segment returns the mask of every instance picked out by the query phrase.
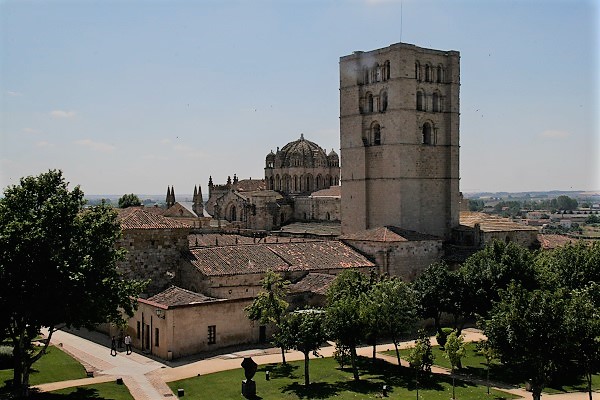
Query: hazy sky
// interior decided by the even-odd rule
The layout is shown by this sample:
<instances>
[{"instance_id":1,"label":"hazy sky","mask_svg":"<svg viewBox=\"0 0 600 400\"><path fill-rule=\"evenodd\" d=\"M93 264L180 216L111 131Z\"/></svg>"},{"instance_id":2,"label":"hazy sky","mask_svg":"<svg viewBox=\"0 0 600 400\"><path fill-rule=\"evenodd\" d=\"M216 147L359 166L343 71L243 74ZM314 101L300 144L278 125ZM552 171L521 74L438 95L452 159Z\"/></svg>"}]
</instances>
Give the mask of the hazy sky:
<instances>
[{"instance_id":1,"label":"hazy sky","mask_svg":"<svg viewBox=\"0 0 600 400\"><path fill-rule=\"evenodd\" d=\"M339 151L339 57L357 50L368 51L401 42L461 53L460 175L462 191L600 190L599 85L599 1L458 1L375 0L335 1L299 0L248 1L4 1L0 1L0 187L18 183L19 177L61 168L70 182L81 185L86 194L161 193L174 184L176 193L191 193L198 183L206 194L209 174L219 184L235 173L242 178L262 178L266 154L303 135L326 149Z\"/></svg>"}]
</instances>

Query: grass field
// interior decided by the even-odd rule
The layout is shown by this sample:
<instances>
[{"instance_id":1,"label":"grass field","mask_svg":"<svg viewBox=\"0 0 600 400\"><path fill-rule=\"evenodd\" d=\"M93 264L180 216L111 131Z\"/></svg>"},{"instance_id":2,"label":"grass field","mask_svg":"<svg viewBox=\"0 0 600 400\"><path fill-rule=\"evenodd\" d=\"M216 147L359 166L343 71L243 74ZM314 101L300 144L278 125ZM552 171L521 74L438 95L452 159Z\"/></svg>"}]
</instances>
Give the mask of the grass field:
<instances>
[{"instance_id":1,"label":"grass field","mask_svg":"<svg viewBox=\"0 0 600 400\"><path fill-rule=\"evenodd\" d=\"M30 376L30 384L35 385L66 380L85 378L86 376L85 370L81 364L59 349L53 346L49 346L47 354L41 357L37 362L33 364L33 369ZM0 371L0 390L6 386L7 381L12 381L13 375L13 369L4 369Z\"/></svg>"},{"instance_id":2,"label":"grass field","mask_svg":"<svg viewBox=\"0 0 600 400\"><path fill-rule=\"evenodd\" d=\"M77 387L59 390L51 392L37 393L33 393L31 397L32 400L85 400L89 399L100 400L133 400L133 398L125 385L119 385L114 382L110 382L108 383L104 383Z\"/></svg>"},{"instance_id":3,"label":"grass field","mask_svg":"<svg viewBox=\"0 0 600 400\"><path fill-rule=\"evenodd\" d=\"M459 373L486 379L487 370L485 357L476 352L476 343L465 343L466 354L462 361L462 368ZM491 363L490 372L490 380L517 385L524 386L527 378L520 376L506 367L496 360ZM562 381L554 383L545 389L544 392L549 393L556 393L582 391L587 390L585 381L576 377L572 377L562 375ZM432 348L435 358L434 364L438 366L450 369L451 365L437 345ZM594 375L592 381L592 386L594 390L600 390L600 375ZM401 358L406 358L410 350L400 350ZM389 351L384 354L396 357L395 351Z\"/></svg>"},{"instance_id":4,"label":"grass field","mask_svg":"<svg viewBox=\"0 0 600 400\"><path fill-rule=\"evenodd\" d=\"M353 382L351 371L347 368L342 369L332 358L310 360L311 386L304 387L303 362L291 362L286 366L275 364L260 366L254 379L257 383L257 395L263 399L363 399L382 398L382 385L389 385L389 399L403 399L416 397L414 374L411 369L395 366L379 359L373 367L370 359L360 358L361 381ZM244 378L244 371L240 369L221 372L169 383L172 390L176 393L179 388L185 389L185 397L203 399L239 399L241 394L241 382ZM419 398L425 400L448 400L451 396L452 387L450 377L435 375L420 383ZM456 395L462 400L479 400L486 397L486 387L457 380ZM494 391L488 399L511 399L516 397L504 392ZM270 381L266 381L264 373L270 371Z\"/></svg>"}]
</instances>

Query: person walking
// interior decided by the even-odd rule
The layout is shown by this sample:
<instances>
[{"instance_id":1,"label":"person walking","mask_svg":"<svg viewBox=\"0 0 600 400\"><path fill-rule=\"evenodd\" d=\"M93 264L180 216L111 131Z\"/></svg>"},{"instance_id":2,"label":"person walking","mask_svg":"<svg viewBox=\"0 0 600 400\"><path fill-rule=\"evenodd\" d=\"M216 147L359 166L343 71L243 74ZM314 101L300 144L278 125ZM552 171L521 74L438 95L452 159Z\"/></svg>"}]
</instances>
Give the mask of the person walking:
<instances>
[{"instance_id":1,"label":"person walking","mask_svg":"<svg viewBox=\"0 0 600 400\"><path fill-rule=\"evenodd\" d=\"M115 336L112 336L111 345L111 356L116 356L117 354L116 341Z\"/></svg>"},{"instance_id":2,"label":"person walking","mask_svg":"<svg viewBox=\"0 0 600 400\"><path fill-rule=\"evenodd\" d=\"M128 355L132 353L132 349L131 344L132 340L130 335L128 334L127 334L124 339L124 341L126 349L126 354Z\"/></svg>"}]
</instances>

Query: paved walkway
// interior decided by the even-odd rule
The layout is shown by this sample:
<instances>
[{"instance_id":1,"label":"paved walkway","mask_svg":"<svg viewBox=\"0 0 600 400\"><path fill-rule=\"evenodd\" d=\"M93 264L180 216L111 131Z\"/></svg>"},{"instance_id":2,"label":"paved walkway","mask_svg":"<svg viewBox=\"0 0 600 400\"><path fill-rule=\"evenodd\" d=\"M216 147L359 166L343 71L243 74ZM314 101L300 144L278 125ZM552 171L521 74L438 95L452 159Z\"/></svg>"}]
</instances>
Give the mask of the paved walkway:
<instances>
[{"instance_id":1,"label":"paved walkway","mask_svg":"<svg viewBox=\"0 0 600 400\"><path fill-rule=\"evenodd\" d=\"M243 357L251 356L259 364L277 363L281 361L281 353L275 349L257 349L224 354L175 367L171 367L137 353L126 355L123 351L114 357L110 355L108 340L105 336L107 347L63 331L59 331L54 333L51 341L80 361L87 370L94 371L94 377L90 378L44 384L36 387L42 391L50 391L64 388L111 381L121 377L136 400L156 400L175 396L165 382L169 382L225 370L240 369L240 377L243 375L240 364ZM544 394L542 399L559 400L588 400L587 393L570 393L553 395ZM484 338L480 331L473 329L463 330L465 341L477 341ZM531 394L520 388L505 387L494 387L525 398L531 398ZM303 354L295 351L286 352L286 360L291 361L303 360ZM356 350L360 356L372 357L372 347L362 347ZM331 345L321 349L320 354L325 357L332 357L335 348ZM393 344L377 345L377 351L380 352L394 349ZM377 357L396 364L398 359L378 353ZM432 366L433 373L450 374L449 370ZM400 343L400 348L407 348L414 345L414 341ZM465 380L464 376L457 375L457 378ZM484 385L484 381L472 380ZM435 344L434 337L431 342ZM406 361L402 360L404 366Z\"/></svg>"}]
</instances>

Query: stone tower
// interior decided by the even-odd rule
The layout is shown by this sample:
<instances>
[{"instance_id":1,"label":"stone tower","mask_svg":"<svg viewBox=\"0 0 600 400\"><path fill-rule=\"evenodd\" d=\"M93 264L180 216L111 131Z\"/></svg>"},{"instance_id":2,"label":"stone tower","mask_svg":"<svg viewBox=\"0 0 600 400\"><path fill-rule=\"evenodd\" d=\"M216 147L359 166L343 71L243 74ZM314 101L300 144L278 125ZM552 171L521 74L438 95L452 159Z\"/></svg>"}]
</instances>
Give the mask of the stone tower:
<instances>
[{"instance_id":1,"label":"stone tower","mask_svg":"<svg viewBox=\"0 0 600 400\"><path fill-rule=\"evenodd\" d=\"M459 88L460 84L459 57L458 51L443 51L421 48L410 44L398 43L385 48L366 52L358 51L340 58L340 123L342 178L342 233L351 233L380 226L391 225L448 239L452 228L459 224Z\"/></svg>"},{"instance_id":2,"label":"stone tower","mask_svg":"<svg viewBox=\"0 0 600 400\"><path fill-rule=\"evenodd\" d=\"M196 214L196 215L200 217L203 216L204 207L203 203L201 186L195 186L194 188L193 201L192 209Z\"/></svg>"},{"instance_id":3,"label":"stone tower","mask_svg":"<svg viewBox=\"0 0 600 400\"><path fill-rule=\"evenodd\" d=\"M175 204L176 200L175 201L174 187L171 186L171 187L168 186L167 190L166 201L166 205L167 209L171 207Z\"/></svg>"}]
</instances>

